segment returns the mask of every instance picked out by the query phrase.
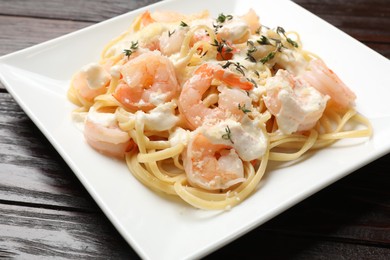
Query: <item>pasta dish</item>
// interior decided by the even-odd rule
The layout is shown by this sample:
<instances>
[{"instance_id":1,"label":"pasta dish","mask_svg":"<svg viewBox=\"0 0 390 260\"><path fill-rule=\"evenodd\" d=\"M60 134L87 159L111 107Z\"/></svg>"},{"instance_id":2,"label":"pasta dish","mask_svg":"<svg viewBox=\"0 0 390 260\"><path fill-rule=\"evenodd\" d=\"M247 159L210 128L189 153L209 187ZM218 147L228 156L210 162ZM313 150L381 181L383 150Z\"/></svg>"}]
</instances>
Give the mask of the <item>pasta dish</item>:
<instances>
[{"instance_id":1,"label":"pasta dish","mask_svg":"<svg viewBox=\"0 0 390 260\"><path fill-rule=\"evenodd\" d=\"M265 173L269 161L285 162L303 158L308 151L327 147L339 139L371 136L372 130L369 121L355 110L355 95L325 63L319 56L303 49L299 33L281 27L271 28L261 24L258 16L252 8L245 15L223 14L213 17L206 11L189 15L167 11L144 12L131 23L129 29L108 43L102 51L100 61L87 64L74 74L68 92L68 99L79 107L73 112L74 120L82 121L85 140L94 149L106 155L125 160L130 172L141 182L152 190L177 196L194 207L205 209L228 209L238 204L255 191Z\"/></svg>"}]
</instances>

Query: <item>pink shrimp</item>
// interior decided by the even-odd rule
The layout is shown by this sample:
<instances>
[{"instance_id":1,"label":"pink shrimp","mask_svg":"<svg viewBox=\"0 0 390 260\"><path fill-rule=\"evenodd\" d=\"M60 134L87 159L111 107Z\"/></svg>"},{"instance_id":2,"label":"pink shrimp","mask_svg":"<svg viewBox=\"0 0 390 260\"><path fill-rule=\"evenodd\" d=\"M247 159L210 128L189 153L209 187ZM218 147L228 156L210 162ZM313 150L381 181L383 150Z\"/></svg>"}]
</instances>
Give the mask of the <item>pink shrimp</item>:
<instances>
[{"instance_id":1,"label":"pink shrimp","mask_svg":"<svg viewBox=\"0 0 390 260\"><path fill-rule=\"evenodd\" d=\"M259 18L253 9L250 9L245 15L241 16L233 16L232 19L226 19L222 26L218 30L217 38L227 40L232 43L237 44L245 43L249 38L251 34L255 34L260 27Z\"/></svg>"},{"instance_id":2,"label":"pink shrimp","mask_svg":"<svg viewBox=\"0 0 390 260\"><path fill-rule=\"evenodd\" d=\"M134 29L138 30L143 28L152 23L156 22L156 20L154 19L149 11L146 11L137 17L135 23L134 21L134 25L136 25L136 28Z\"/></svg>"},{"instance_id":3,"label":"pink shrimp","mask_svg":"<svg viewBox=\"0 0 390 260\"><path fill-rule=\"evenodd\" d=\"M162 11L154 11L154 12L150 14L153 20L164 23L174 23L183 21L188 22L194 20L207 18L209 15L208 11L205 10L198 13L190 14L192 15L186 15L178 12L172 11L168 11L164 10Z\"/></svg>"},{"instance_id":4,"label":"pink shrimp","mask_svg":"<svg viewBox=\"0 0 390 260\"><path fill-rule=\"evenodd\" d=\"M77 93L80 97L88 102L93 102L94 98L97 96L105 93L107 89L108 84L111 78L110 74L104 69L104 67L98 64L93 63L85 66L78 72L74 76L71 84L73 88Z\"/></svg>"},{"instance_id":5,"label":"pink shrimp","mask_svg":"<svg viewBox=\"0 0 390 260\"><path fill-rule=\"evenodd\" d=\"M179 94L180 87L177 81L173 64L167 57L163 56L157 51L145 52L134 58L122 66L121 73L123 75L123 79L116 89L113 95L122 105L132 111L140 110L147 111L152 109L158 105L169 101Z\"/></svg>"},{"instance_id":6,"label":"pink shrimp","mask_svg":"<svg viewBox=\"0 0 390 260\"><path fill-rule=\"evenodd\" d=\"M162 54L168 56L179 52L181 47L187 31L185 27L181 27L177 29L173 33L169 31L165 31L159 38L159 48Z\"/></svg>"},{"instance_id":7,"label":"pink shrimp","mask_svg":"<svg viewBox=\"0 0 390 260\"><path fill-rule=\"evenodd\" d=\"M308 130L313 127L322 115L329 97L322 94L306 82L293 77L293 75L284 70L278 70L275 76L267 80L266 87L266 95L264 99L265 104L268 109L276 118L280 130L286 134L291 134L292 132Z\"/></svg>"},{"instance_id":8,"label":"pink shrimp","mask_svg":"<svg viewBox=\"0 0 390 260\"><path fill-rule=\"evenodd\" d=\"M183 160L187 178L191 185L209 190L215 190L226 189L238 183L245 181L244 174L244 170L242 161L238 156L234 149L226 145L220 144L213 144L203 135L199 133L190 140Z\"/></svg>"},{"instance_id":9,"label":"pink shrimp","mask_svg":"<svg viewBox=\"0 0 390 260\"><path fill-rule=\"evenodd\" d=\"M116 122L114 114L106 113L101 113L90 111L85 122L84 131L84 135L88 144L93 148L98 151L104 154L115 157L119 158L123 158L125 154L132 147L133 142L127 132L121 130L118 126Z\"/></svg>"},{"instance_id":10,"label":"pink shrimp","mask_svg":"<svg viewBox=\"0 0 390 260\"><path fill-rule=\"evenodd\" d=\"M329 69L323 61L319 59L315 59L309 62L309 70L306 71L300 76L323 94L328 95L330 98L329 105L333 105L335 108L343 110L353 107L356 96L345 84L333 71Z\"/></svg>"},{"instance_id":11,"label":"pink shrimp","mask_svg":"<svg viewBox=\"0 0 390 260\"><path fill-rule=\"evenodd\" d=\"M256 32L261 26L259 19L259 17L253 9L252 8L244 15L239 17L243 20L244 20L249 27L251 34L255 34Z\"/></svg>"},{"instance_id":12,"label":"pink shrimp","mask_svg":"<svg viewBox=\"0 0 390 260\"><path fill-rule=\"evenodd\" d=\"M200 126L206 121L210 120L212 121L225 119L231 116L235 116L238 120L244 115L243 111L239 109L239 106L249 108L251 104L250 99L245 92L238 89L230 89L221 85L219 89L221 92L218 99L218 107L214 108L208 107L202 102L202 96L210 87L213 79L217 79L222 82L230 86L246 90L253 88L253 83L241 78L240 76L220 67L208 64L202 64L195 72L193 76L184 83L182 91L179 98L179 110L188 123L191 129L195 129Z\"/></svg>"}]
</instances>

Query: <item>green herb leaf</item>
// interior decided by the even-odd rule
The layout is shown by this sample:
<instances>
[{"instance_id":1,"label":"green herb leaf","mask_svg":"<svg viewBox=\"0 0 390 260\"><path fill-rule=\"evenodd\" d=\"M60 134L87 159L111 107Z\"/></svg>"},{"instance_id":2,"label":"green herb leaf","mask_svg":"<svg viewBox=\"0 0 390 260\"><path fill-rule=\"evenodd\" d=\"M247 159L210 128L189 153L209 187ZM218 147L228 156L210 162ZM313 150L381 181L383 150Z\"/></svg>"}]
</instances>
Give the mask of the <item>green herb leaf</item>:
<instances>
[{"instance_id":1,"label":"green herb leaf","mask_svg":"<svg viewBox=\"0 0 390 260\"><path fill-rule=\"evenodd\" d=\"M180 26L183 27L188 27L188 24L184 23L186 22L181 21Z\"/></svg>"},{"instance_id":2,"label":"green herb leaf","mask_svg":"<svg viewBox=\"0 0 390 260\"><path fill-rule=\"evenodd\" d=\"M244 76L245 76L244 68L246 70L245 66L242 65L238 62L234 63L236 62L227 61L223 66L222 64L222 68L226 69L227 68L231 66L229 65L234 65L236 70Z\"/></svg>"},{"instance_id":3,"label":"green herb leaf","mask_svg":"<svg viewBox=\"0 0 390 260\"><path fill-rule=\"evenodd\" d=\"M256 89L258 86L254 79L252 78L246 78L247 80L253 84Z\"/></svg>"},{"instance_id":4,"label":"green herb leaf","mask_svg":"<svg viewBox=\"0 0 390 260\"><path fill-rule=\"evenodd\" d=\"M208 50L206 50L203 54L202 53L200 57L203 58L208 52Z\"/></svg>"},{"instance_id":5,"label":"green herb leaf","mask_svg":"<svg viewBox=\"0 0 390 260\"><path fill-rule=\"evenodd\" d=\"M230 140L230 141L233 145L234 143L231 138L231 131L228 125L227 125L225 129L225 131L226 133L222 135L222 139L226 140Z\"/></svg>"},{"instance_id":6,"label":"green herb leaf","mask_svg":"<svg viewBox=\"0 0 390 260\"><path fill-rule=\"evenodd\" d=\"M285 35L285 31L283 27L278 26L276 30L277 33L280 34Z\"/></svg>"},{"instance_id":7,"label":"green herb leaf","mask_svg":"<svg viewBox=\"0 0 390 260\"><path fill-rule=\"evenodd\" d=\"M270 52L267 56L261 59L260 58L260 62L264 64L269 61L275 57L275 52Z\"/></svg>"},{"instance_id":8,"label":"green herb leaf","mask_svg":"<svg viewBox=\"0 0 390 260\"><path fill-rule=\"evenodd\" d=\"M254 63L258 62L257 61L253 55L249 52L247 52L247 56L248 57L244 58Z\"/></svg>"},{"instance_id":9,"label":"green herb leaf","mask_svg":"<svg viewBox=\"0 0 390 260\"><path fill-rule=\"evenodd\" d=\"M246 114L250 112L251 112L251 110L247 109L244 103L243 107L242 105L241 107L240 102L238 105L238 109L242 111Z\"/></svg>"},{"instance_id":10,"label":"green herb leaf","mask_svg":"<svg viewBox=\"0 0 390 260\"><path fill-rule=\"evenodd\" d=\"M289 43L296 48L298 48L299 47L297 43L298 42L296 42L289 38L287 38L287 42Z\"/></svg>"},{"instance_id":11,"label":"green herb leaf","mask_svg":"<svg viewBox=\"0 0 390 260\"><path fill-rule=\"evenodd\" d=\"M218 47L217 48L217 52L220 53L221 57L225 60L225 57L223 57L223 52L228 53L232 52L234 50L225 42L227 41L222 39L220 42L216 39L214 39L214 42L209 44L212 46Z\"/></svg>"},{"instance_id":12,"label":"green herb leaf","mask_svg":"<svg viewBox=\"0 0 390 260\"><path fill-rule=\"evenodd\" d=\"M126 56L129 58L131 54L133 54L138 48L138 41L134 42L132 40L131 45L129 49L124 49L123 52L125 55Z\"/></svg>"},{"instance_id":13,"label":"green herb leaf","mask_svg":"<svg viewBox=\"0 0 390 260\"><path fill-rule=\"evenodd\" d=\"M286 38L287 42L293 46L293 47L298 48L298 43L294 41L290 38L286 36L286 32L285 32L284 28L278 26L276 30L276 31L279 35L281 34Z\"/></svg>"},{"instance_id":14,"label":"green herb leaf","mask_svg":"<svg viewBox=\"0 0 390 260\"><path fill-rule=\"evenodd\" d=\"M212 46L213 46L217 47L217 51L220 52L221 52L223 47L223 43L218 41L217 39L214 39L214 42L209 44Z\"/></svg>"},{"instance_id":15,"label":"green herb leaf","mask_svg":"<svg viewBox=\"0 0 390 260\"><path fill-rule=\"evenodd\" d=\"M266 36L262 35L259 41L258 39L257 42L261 45L272 45L270 41Z\"/></svg>"},{"instance_id":16,"label":"green herb leaf","mask_svg":"<svg viewBox=\"0 0 390 260\"><path fill-rule=\"evenodd\" d=\"M216 20L218 21L216 22L223 23L227 20L229 20L233 19L233 16L231 15L225 15L223 13L219 14L219 15Z\"/></svg>"},{"instance_id":17,"label":"green herb leaf","mask_svg":"<svg viewBox=\"0 0 390 260\"><path fill-rule=\"evenodd\" d=\"M223 25L218 24L214 24L213 22L214 31L217 35L219 29L223 27Z\"/></svg>"}]
</instances>

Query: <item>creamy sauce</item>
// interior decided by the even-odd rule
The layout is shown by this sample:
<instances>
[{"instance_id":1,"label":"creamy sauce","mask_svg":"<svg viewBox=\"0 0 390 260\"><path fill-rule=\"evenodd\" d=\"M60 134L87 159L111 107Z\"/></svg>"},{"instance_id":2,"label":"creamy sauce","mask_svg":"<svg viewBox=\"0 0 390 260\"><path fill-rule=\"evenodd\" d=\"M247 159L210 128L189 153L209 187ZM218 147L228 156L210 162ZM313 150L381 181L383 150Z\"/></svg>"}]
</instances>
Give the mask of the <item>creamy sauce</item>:
<instances>
[{"instance_id":1,"label":"creamy sauce","mask_svg":"<svg viewBox=\"0 0 390 260\"><path fill-rule=\"evenodd\" d=\"M249 27L245 22L240 19L234 19L232 20L227 22L223 24L222 28L218 29L218 33L223 39L228 40L232 42L235 42L240 40L244 37L249 35L250 31L249 32ZM244 41L246 40L245 38Z\"/></svg>"},{"instance_id":2,"label":"creamy sauce","mask_svg":"<svg viewBox=\"0 0 390 260\"><path fill-rule=\"evenodd\" d=\"M257 120L251 120L247 117L243 118L242 123L229 119L221 122L209 127L205 128L201 130L204 136L206 136L212 143L217 144L222 144L230 146L234 148L237 152L241 159L245 161L249 161L261 158L266 151L267 143L267 139L261 129ZM230 131L230 134L227 132Z\"/></svg>"},{"instance_id":3,"label":"creamy sauce","mask_svg":"<svg viewBox=\"0 0 390 260\"><path fill-rule=\"evenodd\" d=\"M189 141L192 137L193 136L193 132L184 129L180 127L176 127L173 132L170 133L169 140L172 146L175 146L179 144L183 144L187 146Z\"/></svg>"},{"instance_id":4,"label":"creamy sauce","mask_svg":"<svg viewBox=\"0 0 390 260\"><path fill-rule=\"evenodd\" d=\"M96 63L91 63L89 64L88 64L83 67L82 68L80 72L85 75L87 82L88 87L92 89L98 89L103 87L108 84L108 83L110 79L110 74L100 65Z\"/></svg>"},{"instance_id":5,"label":"creamy sauce","mask_svg":"<svg viewBox=\"0 0 390 260\"><path fill-rule=\"evenodd\" d=\"M100 125L104 127L111 127L116 125L117 123L116 115L112 113L106 113L96 112L95 110L91 109L90 110L87 115L87 120L88 120L96 124L96 125Z\"/></svg>"},{"instance_id":6,"label":"creamy sauce","mask_svg":"<svg viewBox=\"0 0 390 260\"><path fill-rule=\"evenodd\" d=\"M275 115L280 131L285 134L290 134L297 131L307 130L313 127L318 120L322 115L329 97L322 94L303 80L298 80L286 71L280 69L275 76L267 80L266 88L267 90L267 97L264 99L268 109Z\"/></svg>"},{"instance_id":7,"label":"creamy sauce","mask_svg":"<svg viewBox=\"0 0 390 260\"><path fill-rule=\"evenodd\" d=\"M174 127L179 120L179 118L175 115L175 111L176 105L172 102L168 102L158 106L147 113L140 111L136 111L136 119L141 121L145 123L145 128L149 130L163 131L168 130Z\"/></svg>"}]
</instances>

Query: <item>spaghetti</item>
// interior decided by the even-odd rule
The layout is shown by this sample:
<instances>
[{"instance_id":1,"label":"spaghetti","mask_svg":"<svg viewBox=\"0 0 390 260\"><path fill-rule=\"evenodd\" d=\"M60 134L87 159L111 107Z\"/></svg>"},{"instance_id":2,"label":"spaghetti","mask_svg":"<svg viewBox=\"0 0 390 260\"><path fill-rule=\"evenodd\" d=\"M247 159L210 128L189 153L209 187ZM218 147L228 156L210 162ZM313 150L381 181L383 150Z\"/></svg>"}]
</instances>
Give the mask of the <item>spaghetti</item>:
<instances>
[{"instance_id":1,"label":"spaghetti","mask_svg":"<svg viewBox=\"0 0 390 260\"><path fill-rule=\"evenodd\" d=\"M185 15L173 12L146 12L137 17L127 31L107 44L102 53L99 63L88 64L74 75L68 93L68 98L79 107L74 113L84 116L84 135L89 145L106 155L125 159L130 172L141 182L152 190L178 196L195 207L205 209L228 209L244 200L257 188L266 170L268 161L287 161L296 160L309 151L326 147L340 139L371 136L372 130L369 121L354 110L355 95L319 57L303 49L299 33L285 31L283 27L269 28L260 24L258 15L251 9L244 16L220 14L217 18L211 18L207 11L191 15Z\"/></svg>"}]
</instances>

